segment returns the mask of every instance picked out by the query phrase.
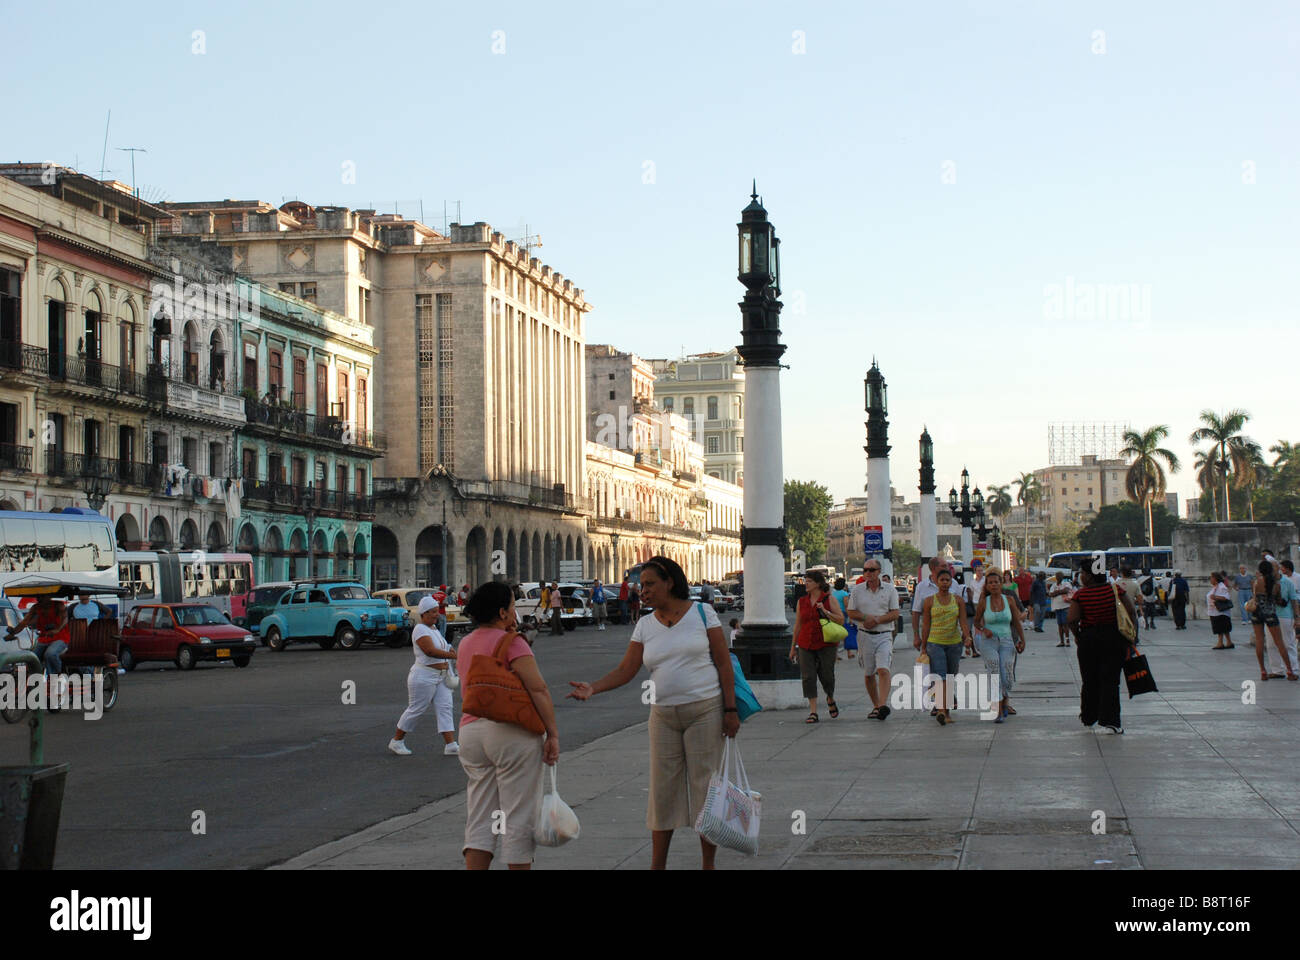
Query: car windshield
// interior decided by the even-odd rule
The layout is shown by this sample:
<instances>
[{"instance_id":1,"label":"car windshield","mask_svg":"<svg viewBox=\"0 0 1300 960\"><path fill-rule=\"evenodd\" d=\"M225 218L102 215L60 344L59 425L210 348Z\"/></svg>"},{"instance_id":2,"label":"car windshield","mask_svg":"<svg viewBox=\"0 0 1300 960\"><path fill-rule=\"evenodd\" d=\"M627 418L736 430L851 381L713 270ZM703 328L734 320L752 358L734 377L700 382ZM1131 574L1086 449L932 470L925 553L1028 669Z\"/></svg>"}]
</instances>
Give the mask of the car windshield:
<instances>
[{"instance_id":1,"label":"car windshield","mask_svg":"<svg viewBox=\"0 0 1300 960\"><path fill-rule=\"evenodd\" d=\"M227 622L224 617L215 607L207 606L195 606L193 607L173 607L172 610L178 624L182 626L189 626L223 624Z\"/></svg>"},{"instance_id":2,"label":"car windshield","mask_svg":"<svg viewBox=\"0 0 1300 960\"><path fill-rule=\"evenodd\" d=\"M417 606L422 599L426 597L431 596L433 591L429 590L415 590L413 591L407 591L405 595L405 605L410 606Z\"/></svg>"}]
</instances>

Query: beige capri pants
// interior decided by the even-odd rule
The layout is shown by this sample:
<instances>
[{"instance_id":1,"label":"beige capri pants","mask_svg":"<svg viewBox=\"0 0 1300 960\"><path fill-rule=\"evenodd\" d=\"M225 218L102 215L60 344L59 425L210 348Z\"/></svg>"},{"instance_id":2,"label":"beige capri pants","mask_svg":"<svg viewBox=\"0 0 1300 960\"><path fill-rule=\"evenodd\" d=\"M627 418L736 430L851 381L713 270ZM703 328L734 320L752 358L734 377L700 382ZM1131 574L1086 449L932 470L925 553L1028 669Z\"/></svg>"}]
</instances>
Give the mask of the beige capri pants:
<instances>
[{"instance_id":1,"label":"beige capri pants","mask_svg":"<svg viewBox=\"0 0 1300 960\"><path fill-rule=\"evenodd\" d=\"M467 819L464 848L494 853L499 836L502 842L502 855L507 864L527 864L532 862L535 847L534 828L539 809L543 772L542 747L543 737L517 725L477 718L461 725L459 760L467 776ZM503 822L504 832L494 832L494 827Z\"/></svg>"},{"instance_id":2,"label":"beige capri pants","mask_svg":"<svg viewBox=\"0 0 1300 960\"><path fill-rule=\"evenodd\" d=\"M650 752L650 781L647 826L652 831L694 826L706 798L710 779L720 766L723 747L723 697L720 693L708 699L675 706L652 705L649 724Z\"/></svg>"}]
</instances>

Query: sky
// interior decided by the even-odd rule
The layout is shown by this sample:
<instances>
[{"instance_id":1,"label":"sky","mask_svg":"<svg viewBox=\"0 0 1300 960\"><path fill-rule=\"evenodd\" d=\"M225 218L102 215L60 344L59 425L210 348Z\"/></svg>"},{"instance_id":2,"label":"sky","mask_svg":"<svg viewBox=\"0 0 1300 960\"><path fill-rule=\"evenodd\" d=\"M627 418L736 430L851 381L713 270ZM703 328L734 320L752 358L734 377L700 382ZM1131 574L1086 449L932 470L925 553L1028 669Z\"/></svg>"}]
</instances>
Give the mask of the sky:
<instances>
[{"instance_id":1,"label":"sky","mask_svg":"<svg viewBox=\"0 0 1300 960\"><path fill-rule=\"evenodd\" d=\"M345 3L60 4L56 24L43 6L5 4L7 105L0 160L56 162L130 182L133 146L136 183L147 200L288 199L398 212L430 223L487 221L511 239L540 234L539 258L581 286L592 305L586 338L653 358L729 348L740 342L735 229L754 177L781 240L785 362L782 396L785 477L824 483L837 500L861 494L865 479L863 377L875 357L889 383L893 484L910 500L917 498L917 438L926 424L935 440L937 484L946 491L965 465L983 488L1047 464L1049 422L1167 424L1182 467L1169 489L1195 496L1189 436L1202 409L1244 408L1253 416L1245 431L1265 446L1299 438L1292 422L1300 242L1300 6L1292 2L950 2Z\"/></svg>"}]
</instances>

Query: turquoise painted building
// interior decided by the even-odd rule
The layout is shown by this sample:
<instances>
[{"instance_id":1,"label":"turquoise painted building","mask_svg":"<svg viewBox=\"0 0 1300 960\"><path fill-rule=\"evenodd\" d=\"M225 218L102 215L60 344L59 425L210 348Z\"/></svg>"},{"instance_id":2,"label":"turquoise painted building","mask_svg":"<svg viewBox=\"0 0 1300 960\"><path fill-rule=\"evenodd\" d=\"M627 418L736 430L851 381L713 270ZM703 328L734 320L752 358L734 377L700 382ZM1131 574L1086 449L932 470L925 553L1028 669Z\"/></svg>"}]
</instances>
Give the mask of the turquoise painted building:
<instances>
[{"instance_id":1,"label":"turquoise painted building","mask_svg":"<svg viewBox=\"0 0 1300 960\"><path fill-rule=\"evenodd\" d=\"M295 285L284 283L280 291L246 280L249 309L241 310L236 335L235 365L248 421L234 439L242 485L241 516L234 521L236 550L253 554L256 583L311 576L348 577L368 585L371 575L373 462L384 454L385 439L373 430L374 327L319 307L289 292Z\"/></svg>"}]
</instances>

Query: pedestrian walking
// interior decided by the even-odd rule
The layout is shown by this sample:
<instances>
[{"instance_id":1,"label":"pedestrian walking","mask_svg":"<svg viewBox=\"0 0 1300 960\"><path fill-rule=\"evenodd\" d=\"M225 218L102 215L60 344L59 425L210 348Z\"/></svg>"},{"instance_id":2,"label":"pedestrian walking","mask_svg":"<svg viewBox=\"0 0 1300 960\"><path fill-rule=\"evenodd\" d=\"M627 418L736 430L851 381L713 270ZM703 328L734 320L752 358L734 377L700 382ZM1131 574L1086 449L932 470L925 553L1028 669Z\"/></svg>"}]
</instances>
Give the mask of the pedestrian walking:
<instances>
[{"instance_id":1,"label":"pedestrian walking","mask_svg":"<svg viewBox=\"0 0 1300 960\"><path fill-rule=\"evenodd\" d=\"M1019 606L1022 610L1031 610L1033 585L1035 581L1034 575L1025 567L1021 567L1014 578Z\"/></svg>"},{"instance_id":2,"label":"pedestrian walking","mask_svg":"<svg viewBox=\"0 0 1300 960\"><path fill-rule=\"evenodd\" d=\"M1233 586L1236 590L1242 625L1251 625L1251 616L1246 607L1251 598L1255 579L1248 572L1248 567L1244 563L1239 565L1238 573L1232 578Z\"/></svg>"},{"instance_id":3,"label":"pedestrian walking","mask_svg":"<svg viewBox=\"0 0 1300 960\"><path fill-rule=\"evenodd\" d=\"M620 585L618 596L620 623L625 624L629 622L629 615L630 583L626 572Z\"/></svg>"},{"instance_id":4,"label":"pedestrian walking","mask_svg":"<svg viewBox=\"0 0 1300 960\"><path fill-rule=\"evenodd\" d=\"M1176 630L1186 630L1186 607L1190 594L1189 584L1180 571L1176 570L1170 586L1170 605Z\"/></svg>"},{"instance_id":5,"label":"pedestrian walking","mask_svg":"<svg viewBox=\"0 0 1300 960\"><path fill-rule=\"evenodd\" d=\"M592 595L593 616L598 630L604 631L606 629L605 622L607 618L607 596L602 582L598 578L594 584Z\"/></svg>"},{"instance_id":6,"label":"pedestrian walking","mask_svg":"<svg viewBox=\"0 0 1300 960\"><path fill-rule=\"evenodd\" d=\"M952 573L944 567L935 575L938 592L925 600L921 620L921 642L930 662L930 673L935 675L938 691L935 708L931 712L942 726L954 721L949 712L948 679L959 674L962 644L969 650L973 650L972 636L964 602L952 592Z\"/></svg>"},{"instance_id":7,"label":"pedestrian walking","mask_svg":"<svg viewBox=\"0 0 1300 960\"><path fill-rule=\"evenodd\" d=\"M899 617L894 620L892 624L891 639L891 645L896 639L902 629L901 610ZM898 590L888 574L882 574L881 579L881 583L889 589L894 590L896 595Z\"/></svg>"},{"instance_id":8,"label":"pedestrian walking","mask_svg":"<svg viewBox=\"0 0 1300 960\"><path fill-rule=\"evenodd\" d=\"M1211 629L1216 637L1216 645L1210 649L1230 649L1236 646L1231 639L1232 619L1231 612L1233 604L1228 588L1226 575L1213 570L1210 574L1210 588L1206 596L1206 608L1209 615Z\"/></svg>"},{"instance_id":9,"label":"pedestrian walking","mask_svg":"<svg viewBox=\"0 0 1300 960\"><path fill-rule=\"evenodd\" d=\"M1122 734L1119 682L1124 661L1134 648L1118 628L1117 603L1122 604L1132 621L1136 623L1137 614L1126 594L1107 579L1104 571L1104 554L1098 552L1092 566L1086 565L1080 570L1081 586L1069 601L1068 621L1078 641L1077 653L1081 682L1081 722L1089 728L1098 723L1115 734Z\"/></svg>"},{"instance_id":10,"label":"pedestrian walking","mask_svg":"<svg viewBox=\"0 0 1300 960\"><path fill-rule=\"evenodd\" d=\"M1047 590L1047 579L1045 571L1039 571L1035 577L1031 589L1031 602L1033 610L1033 626L1034 632L1042 633L1044 620L1050 608L1050 600Z\"/></svg>"},{"instance_id":11,"label":"pedestrian walking","mask_svg":"<svg viewBox=\"0 0 1300 960\"><path fill-rule=\"evenodd\" d=\"M1300 662L1297 658L1296 610L1300 596L1290 575L1293 570L1290 560L1281 562L1282 574L1279 578L1280 601L1276 609L1284 645L1292 664L1300 667ZM1271 653L1274 648L1269 648Z\"/></svg>"},{"instance_id":12,"label":"pedestrian walking","mask_svg":"<svg viewBox=\"0 0 1300 960\"><path fill-rule=\"evenodd\" d=\"M1058 647L1068 647L1071 641L1068 626L1069 603L1074 591L1065 580L1064 575L1058 571L1055 575L1055 583L1049 587L1050 609L1055 614L1059 638Z\"/></svg>"},{"instance_id":13,"label":"pedestrian walking","mask_svg":"<svg viewBox=\"0 0 1300 960\"><path fill-rule=\"evenodd\" d=\"M927 575L918 581L913 591L910 607L913 632L913 647L919 651L924 649L921 645L921 624L924 605L924 601L938 592L936 580L937 572L946 566L943 560L936 556L929 559L926 569Z\"/></svg>"},{"instance_id":14,"label":"pedestrian walking","mask_svg":"<svg viewBox=\"0 0 1300 960\"><path fill-rule=\"evenodd\" d=\"M856 647L856 624L848 616L847 604L849 596L849 592L844 578L840 577L835 580L832 592L833 597L845 619L844 624L848 633L842 646L841 651L837 651L837 660L847 659L854 654L849 653Z\"/></svg>"},{"instance_id":15,"label":"pedestrian walking","mask_svg":"<svg viewBox=\"0 0 1300 960\"><path fill-rule=\"evenodd\" d=\"M1269 680L1270 676L1266 668L1264 651L1266 630L1285 666L1287 680L1293 681L1300 680L1283 642L1277 609L1282 600L1281 589L1274 565L1266 560L1259 564L1259 575L1254 579L1252 587L1254 608L1251 612L1251 622L1254 633L1254 644L1261 673L1261 680Z\"/></svg>"},{"instance_id":16,"label":"pedestrian walking","mask_svg":"<svg viewBox=\"0 0 1300 960\"><path fill-rule=\"evenodd\" d=\"M1008 594L1001 590L1001 570L992 566L985 575L985 587L977 607L973 631L980 636L979 645L987 670L998 673L1001 696L996 723L1001 723L1017 712L1010 706L1010 694L1014 685L1016 656L1025 649L1023 620L1017 594Z\"/></svg>"},{"instance_id":17,"label":"pedestrian walking","mask_svg":"<svg viewBox=\"0 0 1300 960\"><path fill-rule=\"evenodd\" d=\"M476 628L460 641L456 665L461 676L466 678L474 655L492 656L504 640L503 657L528 692L546 731L544 739L521 726L462 713L460 729L460 761L467 777L467 821L463 853L468 870L487 870L494 856L499 834L502 854L510 869L530 869L535 847L534 832L542 787L543 766L556 764L560 752L553 702L530 645L517 631L518 625L513 596L507 584L489 580L474 591L465 609Z\"/></svg>"},{"instance_id":18,"label":"pedestrian walking","mask_svg":"<svg viewBox=\"0 0 1300 960\"><path fill-rule=\"evenodd\" d=\"M844 618L834 601L824 576L817 570L805 575L805 594L798 599L790 659L799 664L804 697L809 700L809 714L804 723L819 723L817 708L817 687L819 680L825 693L828 712L832 719L837 718L840 712L834 699L836 650L838 645L824 643L821 620L825 618L842 625Z\"/></svg>"},{"instance_id":19,"label":"pedestrian walking","mask_svg":"<svg viewBox=\"0 0 1300 960\"><path fill-rule=\"evenodd\" d=\"M636 584L629 583L629 589L628 604L629 614L631 622L636 622L639 620L642 597L641 588Z\"/></svg>"},{"instance_id":20,"label":"pedestrian walking","mask_svg":"<svg viewBox=\"0 0 1300 960\"><path fill-rule=\"evenodd\" d=\"M1135 630L1137 634L1133 642L1136 647L1140 642L1140 633L1139 626L1142 607L1142 592L1131 567L1121 567L1120 576L1116 583L1128 598L1135 612L1133 621Z\"/></svg>"},{"instance_id":21,"label":"pedestrian walking","mask_svg":"<svg viewBox=\"0 0 1300 960\"><path fill-rule=\"evenodd\" d=\"M849 621L862 628L858 632L858 663L863 668L866 689L874 706L867 719L885 720L892 710L888 705L893 647L893 628L901 616L898 592L894 586L883 582L879 560L866 561L863 583L855 585L848 598L846 611Z\"/></svg>"},{"instance_id":22,"label":"pedestrian walking","mask_svg":"<svg viewBox=\"0 0 1300 960\"><path fill-rule=\"evenodd\" d=\"M414 662L407 674L408 706L399 719L395 733L387 747L392 753L407 757L413 753L404 742L406 735L414 729L418 720L432 704L435 710L439 732L444 740L444 755L458 755L459 749L455 734L456 729L453 714L453 693L446 683L451 663L457 657L451 645L434 627L438 614L438 604L431 595L422 598L417 609L419 621L411 632Z\"/></svg>"},{"instance_id":23,"label":"pedestrian walking","mask_svg":"<svg viewBox=\"0 0 1300 960\"><path fill-rule=\"evenodd\" d=\"M563 598L557 582L552 582L548 598L551 616L551 635L563 635L564 631L562 620L562 606Z\"/></svg>"},{"instance_id":24,"label":"pedestrian walking","mask_svg":"<svg viewBox=\"0 0 1300 960\"><path fill-rule=\"evenodd\" d=\"M642 594L653 612L637 622L624 658L616 668L594 683L572 681L569 697L583 702L597 694L623 686L635 678L643 664L650 670L651 708L649 726L650 784L646 823L652 837L652 869L664 870L674 830L695 825L704 803L710 779L721 763L724 737L734 737L739 730L732 667L720 622L711 605L691 602L687 577L676 561L658 555L643 563L641 577ZM713 869L716 847L701 836L702 868Z\"/></svg>"},{"instance_id":25,"label":"pedestrian walking","mask_svg":"<svg viewBox=\"0 0 1300 960\"><path fill-rule=\"evenodd\" d=\"M1144 629L1156 630L1155 617L1158 597L1154 573L1148 573L1139 583L1141 598L1141 607L1144 623Z\"/></svg>"}]
</instances>

